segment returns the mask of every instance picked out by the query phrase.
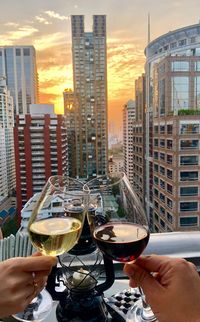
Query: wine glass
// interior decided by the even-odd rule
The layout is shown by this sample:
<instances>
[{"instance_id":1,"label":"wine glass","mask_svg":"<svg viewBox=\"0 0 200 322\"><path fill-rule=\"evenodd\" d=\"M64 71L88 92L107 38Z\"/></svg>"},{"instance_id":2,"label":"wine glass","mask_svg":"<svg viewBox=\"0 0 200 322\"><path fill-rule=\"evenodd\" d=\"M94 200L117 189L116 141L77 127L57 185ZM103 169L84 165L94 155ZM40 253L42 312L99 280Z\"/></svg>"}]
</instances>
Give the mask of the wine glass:
<instances>
[{"instance_id":1,"label":"wine glass","mask_svg":"<svg viewBox=\"0 0 200 322\"><path fill-rule=\"evenodd\" d=\"M131 186L131 185L124 173L112 173L108 175L98 177L86 183L85 188L90 189L90 204L88 208L88 219L93 237L97 245L104 255L112 260L124 263L133 261L139 257L147 245L149 240L149 234L148 221L143 207L138 197ZM156 321L156 318L148 304L145 301L144 294L140 288L141 299L136 302L134 307L128 312L128 317L127 321ZM89 208L96 209L95 212L90 212Z\"/></svg>"},{"instance_id":2,"label":"wine glass","mask_svg":"<svg viewBox=\"0 0 200 322\"><path fill-rule=\"evenodd\" d=\"M33 205L32 212L28 225L28 230L31 242L38 251L45 255L57 256L67 252L74 247L80 237L85 217L85 208L87 191L83 192L83 184L77 180L63 176L51 176L48 180L42 191ZM52 299L49 293L44 289L28 306L24 311L13 315L17 320L24 321L42 321L49 313L52 306Z\"/></svg>"}]
</instances>

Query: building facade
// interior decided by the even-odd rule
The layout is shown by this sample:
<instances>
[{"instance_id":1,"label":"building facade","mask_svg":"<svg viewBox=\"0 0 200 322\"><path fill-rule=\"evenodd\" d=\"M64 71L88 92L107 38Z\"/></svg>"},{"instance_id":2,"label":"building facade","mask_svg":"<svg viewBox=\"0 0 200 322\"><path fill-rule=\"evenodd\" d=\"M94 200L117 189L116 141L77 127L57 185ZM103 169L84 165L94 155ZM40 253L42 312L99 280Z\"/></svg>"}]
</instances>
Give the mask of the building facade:
<instances>
[{"instance_id":1,"label":"building facade","mask_svg":"<svg viewBox=\"0 0 200 322\"><path fill-rule=\"evenodd\" d=\"M147 47L145 51L146 55L146 96L147 102L146 125L146 206L148 215L153 225L153 231L160 232L178 230L200 230L200 211L199 207L200 201L200 187L199 183L200 167L199 154L200 138L199 134L200 116L200 25L198 24L170 32L151 42Z\"/></svg>"},{"instance_id":2,"label":"building facade","mask_svg":"<svg viewBox=\"0 0 200 322\"><path fill-rule=\"evenodd\" d=\"M2 76L6 78L6 83L12 97L14 101L14 108L15 114L25 114L29 113L29 105L33 104L38 102L38 78L36 64L36 55L35 50L33 46L7 46L3 47L0 47L0 77Z\"/></svg>"},{"instance_id":3,"label":"building facade","mask_svg":"<svg viewBox=\"0 0 200 322\"><path fill-rule=\"evenodd\" d=\"M69 176L72 177L76 177L77 175L77 164L78 154L77 156L78 148L77 150L78 142L78 138L79 118L79 114L77 110L77 105L76 103L74 91L70 89L66 89L63 93L64 103L64 114L66 117L66 123L68 142L68 156Z\"/></svg>"},{"instance_id":4,"label":"building facade","mask_svg":"<svg viewBox=\"0 0 200 322\"><path fill-rule=\"evenodd\" d=\"M135 82L135 117L132 123L132 132L133 147L132 145L133 153L133 186L137 195L140 199L143 205L145 205L145 153L146 147L145 143L146 143L145 137L146 129L146 119L145 115L146 107L146 83L145 76L143 73Z\"/></svg>"},{"instance_id":5,"label":"building facade","mask_svg":"<svg viewBox=\"0 0 200 322\"><path fill-rule=\"evenodd\" d=\"M135 103L133 100L129 100L124 106L123 111L123 145L124 165L124 171L128 178L131 184L133 185L133 147L134 149L133 142L133 123L135 119Z\"/></svg>"},{"instance_id":6,"label":"building facade","mask_svg":"<svg viewBox=\"0 0 200 322\"><path fill-rule=\"evenodd\" d=\"M4 200L4 198L13 194L13 189L15 189L16 180L15 179L15 170L14 149L14 137L13 133L14 123L13 98L10 95L10 93L6 85L6 81L3 77L0 81L0 199L2 196Z\"/></svg>"},{"instance_id":7,"label":"building facade","mask_svg":"<svg viewBox=\"0 0 200 322\"><path fill-rule=\"evenodd\" d=\"M15 145L16 175L17 185L16 183L18 213L29 199L36 193L40 192L50 176L55 175L68 175L68 169L67 134L65 121L65 117L62 115L55 115L53 111L53 105L32 104L30 108L30 114L22 115L18 115L16 118L16 124L14 129Z\"/></svg>"},{"instance_id":8,"label":"building facade","mask_svg":"<svg viewBox=\"0 0 200 322\"><path fill-rule=\"evenodd\" d=\"M75 155L76 163L76 177L90 178L107 173L108 163L108 144L107 121L107 83L106 26L106 15L97 15L93 16L93 32L85 32L84 27L84 16L80 15L71 16L72 36L73 75L74 89L74 94L76 98L75 113L77 119L74 123L75 125L76 147Z\"/></svg>"}]
</instances>

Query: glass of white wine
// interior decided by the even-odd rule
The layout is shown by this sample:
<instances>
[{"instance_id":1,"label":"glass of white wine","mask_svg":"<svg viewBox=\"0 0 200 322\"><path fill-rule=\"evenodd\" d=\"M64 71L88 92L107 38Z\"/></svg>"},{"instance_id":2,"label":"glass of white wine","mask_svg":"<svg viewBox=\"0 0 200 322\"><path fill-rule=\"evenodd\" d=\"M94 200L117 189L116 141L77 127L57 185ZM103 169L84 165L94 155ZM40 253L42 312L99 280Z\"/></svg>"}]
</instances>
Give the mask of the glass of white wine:
<instances>
[{"instance_id":1,"label":"glass of white wine","mask_svg":"<svg viewBox=\"0 0 200 322\"><path fill-rule=\"evenodd\" d=\"M67 252L75 246L81 234L85 218L86 207L88 200L88 196L87 191L83 190L83 184L78 180L63 176L52 176L49 179L32 207L32 214L29 221L28 228L29 235L32 243L35 248L44 255L57 256ZM44 289L29 305L25 310L14 315L17 320L24 321L42 321L48 315L51 310L52 304L52 300L50 294Z\"/></svg>"}]
</instances>

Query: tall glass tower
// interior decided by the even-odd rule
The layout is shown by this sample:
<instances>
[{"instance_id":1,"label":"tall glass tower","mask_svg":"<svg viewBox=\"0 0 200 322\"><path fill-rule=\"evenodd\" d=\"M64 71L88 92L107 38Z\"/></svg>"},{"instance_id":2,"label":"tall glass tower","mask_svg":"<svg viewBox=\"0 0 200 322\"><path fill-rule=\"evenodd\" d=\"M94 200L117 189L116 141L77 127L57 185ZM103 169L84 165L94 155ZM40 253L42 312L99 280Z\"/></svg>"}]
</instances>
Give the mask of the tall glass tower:
<instances>
[{"instance_id":1,"label":"tall glass tower","mask_svg":"<svg viewBox=\"0 0 200 322\"><path fill-rule=\"evenodd\" d=\"M84 16L80 15L74 15L71 17L72 33L73 73L75 105L74 109L75 111L74 115L76 119L75 125L76 145L76 177L88 178L107 173L108 148L107 119L107 69L106 46L106 15L93 15L93 32L84 32Z\"/></svg>"},{"instance_id":2,"label":"tall glass tower","mask_svg":"<svg viewBox=\"0 0 200 322\"><path fill-rule=\"evenodd\" d=\"M29 113L29 105L38 102L38 84L36 64L36 59L35 50L33 46L6 46L4 47L0 47L0 76L5 77L8 88L10 91L10 93L14 100L14 110L15 114L25 114Z\"/></svg>"}]
</instances>

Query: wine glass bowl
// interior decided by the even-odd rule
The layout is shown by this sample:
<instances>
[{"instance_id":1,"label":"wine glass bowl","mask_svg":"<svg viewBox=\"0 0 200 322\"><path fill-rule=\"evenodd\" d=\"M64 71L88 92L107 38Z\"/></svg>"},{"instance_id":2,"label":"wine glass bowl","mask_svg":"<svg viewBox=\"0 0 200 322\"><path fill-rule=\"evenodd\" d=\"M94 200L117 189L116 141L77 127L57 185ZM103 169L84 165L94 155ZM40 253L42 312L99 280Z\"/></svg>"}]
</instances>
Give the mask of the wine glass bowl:
<instances>
[{"instance_id":1,"label":"wine glass bowl","mask_svg":"<svg viewBox=\"0 0 200 322\"><path fill-rule=\"evenodd\" d=\"M28 227L29 235L32 243L35 247L39 251L45 255L57 256L72 249L78 240L80 236L82 229L85 216L85 206L84 195L81 189L82 189L81 183L77 180L66 177L58 176L50 177L39 198L29 222Z\"/></svg>"}]
</instances>

